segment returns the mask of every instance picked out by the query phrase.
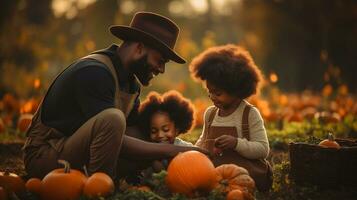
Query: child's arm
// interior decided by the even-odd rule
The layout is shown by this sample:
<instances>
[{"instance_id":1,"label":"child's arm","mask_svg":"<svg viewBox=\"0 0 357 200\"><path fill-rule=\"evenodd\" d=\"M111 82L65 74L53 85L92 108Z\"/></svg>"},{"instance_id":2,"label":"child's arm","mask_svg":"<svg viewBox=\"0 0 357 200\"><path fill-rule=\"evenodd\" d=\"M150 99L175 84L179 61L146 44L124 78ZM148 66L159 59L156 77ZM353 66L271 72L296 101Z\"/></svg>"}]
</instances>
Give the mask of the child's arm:
<instances>
[{"instance_id":1,"label":"child's arm","mask_svg":"<svg viewBox=\"0 0 357 200\"><path fill-rule=\"evenodd\" d=\"M238 138L235 150L243 156L247 158L254 159L266 158L268 156L269 152L269 144L266 131L264 124L263 118L261 116L258 109L254 107L250 110L249 117L249 125L250 137L249 142L247 139L243 138Z\"/></svg>"},{"instance_id":2,"label":"child's arm","mask_svg":"<svg viewBox=\"0 0 357 200\"><path fill-rule=\"evenodd\" d=\"M204 113L204 115L202 116L204 120L203 123L204 121L202 132L198 140L196 141L195 146L201 147L202 148L203 146L204 138L206 138L206 134L207 130L206 132L208 122L208 118L214 107L212 106L210 107L208 107Z\"/></svg>"}]
</instances>

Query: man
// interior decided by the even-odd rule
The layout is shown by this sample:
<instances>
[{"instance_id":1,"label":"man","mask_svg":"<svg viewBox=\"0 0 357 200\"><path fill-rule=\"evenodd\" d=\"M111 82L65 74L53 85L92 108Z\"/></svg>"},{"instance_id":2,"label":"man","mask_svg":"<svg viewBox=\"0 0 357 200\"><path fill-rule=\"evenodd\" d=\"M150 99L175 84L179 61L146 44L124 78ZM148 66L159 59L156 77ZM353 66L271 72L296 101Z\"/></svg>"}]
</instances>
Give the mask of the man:
<instances>
[{"instance_id":1,"label":"man","mask_svg":"<svg viewBox=\"0 0 357 200\"><path fill-rule=\"evenodd\" d=\"M120 46L114 45L104 50L100 50L73 63L58 75L50 87L33 119L30 127L27 132L28 137L23 149L25 167L29 177L37 177L42 178L50 171L59 167L57 159L68 160L73 168L81 169L85 164L90 174L99 171L105 172L114 179L118 177L121 168L126 168L118 157L132 157L140 159L157 159L173 157L180 152L194 149L203 151L194 147L182 147L165 144L151 143L126 135L127 127L136 124L139 100L140 87L149 85L151 78L165 71L165 64L170 60L180 63L186 62L173 50L180 30L177 25L167 18L157 14L146 12L140 12L135 14L130 26L113 26L109 28L111 33L124 41Z\"/></svg>"}]
</instances>

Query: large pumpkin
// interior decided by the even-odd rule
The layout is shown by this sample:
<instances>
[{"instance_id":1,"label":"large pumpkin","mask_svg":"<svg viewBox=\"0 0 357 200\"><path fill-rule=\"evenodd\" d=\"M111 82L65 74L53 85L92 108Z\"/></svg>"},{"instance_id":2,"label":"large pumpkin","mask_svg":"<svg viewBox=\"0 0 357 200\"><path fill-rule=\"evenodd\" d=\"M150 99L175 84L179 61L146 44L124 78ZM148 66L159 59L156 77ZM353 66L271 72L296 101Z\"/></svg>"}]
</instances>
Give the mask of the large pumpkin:
<instances>
[{"instance_id":1,"label":"large pumpkin","mask_svg":"<svg viewBox=\"0 0 357 200\"><path fill-rule=\"evenodd\" d=\"M101 172L97 172L93 174L87 179L87 180L84 186L83 192L85 196L90 197L88 198L99 197L105 197L114 192L114 185L113 180L106 174Z\"/></svg>"},{"instance_id":2,"label":"large pumpkin","mask_svg":"<svg viewBox=\"0 0 357 200\"><path fill-rule=\"evenodd\" d=\"M229 192L234 190L237 189L241 190L243 192L246 199L252 199L253 197L252 195L255 189L255 184L254 180L250 177L248 171L244 168L238 166L234 164L225 164L218 166L216 169L218 176L218 183L217 187L220 188L224 187L223 188L224 192Z\"/></svg>"},{"instance_id":3,"label":"large pumpkin","mask_svg":"<svg viewBox=\"0 0 357 200\"><path fill-rule=\"evenodd\" d=\"M4 171L6 172L0 172L0 186L4 188L8 194L12 193L13 192L17 194L21 194L21 193L25 192L25 183L22 179L22 178L17 175L13 173L11 173L7 170Z\"/></svg>"},{"instance_id":4,"label":"large pumpkin","mask_svg":"<svg viewBox=\"0 0 357 200\"><path fill-rule=\"evenodd\" d=\"M42 199L61 200L73 200L77 199L81 196L83 188L87 178L83 173L77 170L71 169L69 164L67 161L59 160L59 163L64 164L64 168L56 169L52 171L45 176L42 181L42 188L41 195Z\"/></svg>"},{"instance_id":5,"label":"large pumpkin","mask_svg":"<svg viewBox=\"0 0 357 200\"><path fill-rule=\"evenodd\" d=\"M206 192L210 191L214 188L217 183L217 176L214 165L207 156L197 151L188 151L183 153L179 153L170 163L168 167L166 179L166 183L171 192L176 193L181 193L192 197L195 193Z\"/></svg>"}]
</instances>

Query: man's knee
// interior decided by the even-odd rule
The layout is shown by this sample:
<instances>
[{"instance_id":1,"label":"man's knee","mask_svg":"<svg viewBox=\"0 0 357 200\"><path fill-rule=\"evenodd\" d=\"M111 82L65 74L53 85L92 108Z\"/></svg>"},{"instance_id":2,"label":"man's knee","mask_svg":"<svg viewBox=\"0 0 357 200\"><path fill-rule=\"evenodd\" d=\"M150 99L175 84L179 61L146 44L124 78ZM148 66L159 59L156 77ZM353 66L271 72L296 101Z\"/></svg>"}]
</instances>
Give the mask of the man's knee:
<instances>
[{"instance_id":1,"label":"man's knee","mask_svg":"<svg viewBox=\"0 0 357 200\"><path fill-rule=\"evenodd\" d=\"M121 110L114 108L110 108L104 110L98 114L98 118L101 122L107 128L113 129L117 131L124 132L125 130L126 124L126 120L125 116Z\"/></svg>"}]
</instances>

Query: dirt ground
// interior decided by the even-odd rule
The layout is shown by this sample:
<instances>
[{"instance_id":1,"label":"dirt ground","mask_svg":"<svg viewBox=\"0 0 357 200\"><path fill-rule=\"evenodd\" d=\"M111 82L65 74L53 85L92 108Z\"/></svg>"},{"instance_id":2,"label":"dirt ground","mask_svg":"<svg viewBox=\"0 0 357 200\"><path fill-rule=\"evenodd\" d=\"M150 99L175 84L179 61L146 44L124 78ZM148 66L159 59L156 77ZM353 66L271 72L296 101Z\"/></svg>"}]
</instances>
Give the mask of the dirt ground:
<instances>
[{"instance_id":1,"label":"dirt ground","mask_svg":"<svg viewBox=\"0 0 357 200\"><path fill-rule=\"evenodd\" d=\"M3 170L7 169L11 172L15 173L21 176L25 176L26 174L25 173L24 166L22 158L22 153L21 149L23 145L23 141L16 141L14 142L0 143L0 171L5 171Z\"/></svg>"}]
</instances>

